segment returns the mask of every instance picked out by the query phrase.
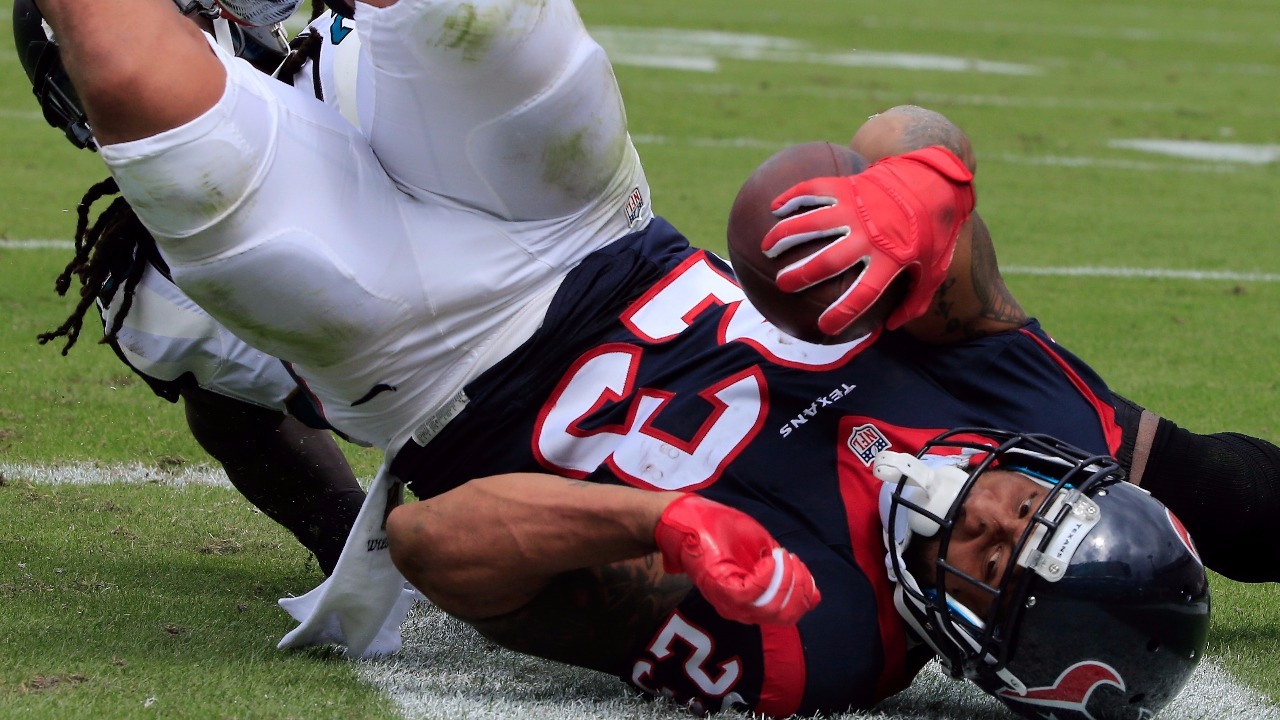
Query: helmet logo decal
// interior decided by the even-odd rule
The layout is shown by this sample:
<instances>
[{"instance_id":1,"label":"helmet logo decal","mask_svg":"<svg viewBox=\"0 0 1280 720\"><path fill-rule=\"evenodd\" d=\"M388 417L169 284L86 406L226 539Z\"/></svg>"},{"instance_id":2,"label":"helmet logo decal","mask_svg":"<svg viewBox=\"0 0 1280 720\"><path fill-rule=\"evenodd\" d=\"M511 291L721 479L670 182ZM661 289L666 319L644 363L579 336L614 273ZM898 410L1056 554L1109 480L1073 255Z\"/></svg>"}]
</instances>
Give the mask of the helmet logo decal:
<instances>
[{"instance_id":1,"label":"helmet logo decal","mask_svg":"<svg viewBox=\"0 0 1280 720\"><path fill-rule=\"evenodd\" d=\"M1052 686L1027 689L1026 695L1021 695L1010 689L999 690L1000 699L1048 708L1068 710L1078 713L1083 717L1093 719L1087 709L1088 700L1095 689L1102 685L1112 685L1124 693L1125 684L1118 672L1109 665L1096 661L1083 661L1070 666L1059 675Z\"/></svg>"},{"instance_id":2,"label":"helmet logo decal","mask_svg":"<svg viewBox=\"0 0 1280 720\"><path fill-rule=\"evenodd\" d=\"M1183 524L1171 511L1166 508L1166 512L1170 522L1174 529L1178 537L1189 551L1197 560L1203 564L1198 551L1189 533Z\"/></svg>"}]
</instances>

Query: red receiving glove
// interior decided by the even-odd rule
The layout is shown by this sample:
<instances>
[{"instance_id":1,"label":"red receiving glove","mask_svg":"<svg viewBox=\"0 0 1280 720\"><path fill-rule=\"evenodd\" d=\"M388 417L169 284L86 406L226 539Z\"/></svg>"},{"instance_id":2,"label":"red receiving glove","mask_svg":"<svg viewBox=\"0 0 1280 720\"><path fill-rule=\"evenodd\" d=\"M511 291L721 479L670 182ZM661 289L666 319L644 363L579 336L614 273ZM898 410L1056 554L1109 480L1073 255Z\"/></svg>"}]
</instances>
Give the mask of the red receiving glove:
<instances>
[{"instance_id":1,"label":"red receiving glove","mask_svg":"<svg viewBox=\"0 0 1280 720\"><path fill-rule=\"evenodd\" d=\"M808 569L801 560L781 547L765 528L745 513L693 494L685 494L666 507L655 529L655 538L668 573L686 573L715 610L726 619L747 624L793 625L820 601L820 594Z\"/></svg>"},{"instance_id":2,"label":"red receiving glove","mask_svg":"<svg viewBox=\"0 0 1280 720\"><path fill-rule=\"evenodd\" d=\"M764 237L761 248L769 258L808 241L834 238L825 248L777 272L776 285L785 292L797 292L863 264L857 280L818 317L818 330L836 336L867 311L904 269L914 278L904 301L887 317L886 326L890 331L924 314L946 276L960 228L974 208L973 174L955 154L938 145L879 160L860 174L843 177L817 178L799 183L772 201L773 214L783 218ZM820 207L790 216L801 207Z\"/></svg>"}]
</instances>

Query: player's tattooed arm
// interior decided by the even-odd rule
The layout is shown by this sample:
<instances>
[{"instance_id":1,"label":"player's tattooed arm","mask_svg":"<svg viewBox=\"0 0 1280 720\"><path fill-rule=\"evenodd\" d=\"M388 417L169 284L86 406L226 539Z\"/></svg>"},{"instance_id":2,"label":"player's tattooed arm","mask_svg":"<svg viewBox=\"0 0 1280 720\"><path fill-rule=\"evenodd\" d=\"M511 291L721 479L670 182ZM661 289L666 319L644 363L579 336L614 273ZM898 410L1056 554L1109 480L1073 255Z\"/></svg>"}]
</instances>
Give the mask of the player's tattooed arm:
<instances>
[{"instance_id":1,"label":"player's tattooed arm","mask_svg":"<svg viewBox=\"0 0 1280 720\"><path fill-rule=\"evenodd\" d=\"M399 507L388 518L387 528L392 558L400 572L442 610L469 623L502 644L531 653L597 667L617 661L631 634L654 630L664 610L672 607L690 586L684 577L667 579L655 558L655 529L666 507L682 494L579 481L541 473L517 473L476 479L438 496Z\"/></svg>"},{"instance_id":2,"label":"player's tattooed arm","mask_svg":"<svg viewBox=\"0 0 1280 720\"><path fill-rule=\"evenodd\" d=\"M989 230L980 216L975 212L972 216L973 227L970 254L971 281L974 294L978 301L978 319L972 324L986 326L982 328L974 328L980 335L1021 326L1028 320L1028 316L1013 296L1005 283L999 270L993 243Z\"/></svg>"},{"instance_id":3,"label":"player's tattooed arm","mask_svg":"<svg viewBox=\"0 0 1280 720\"><path fill-rule=\"evenodd\" d=\"M1028 318L1005 284L1000 273L990 232L978 213L974 212L962 230L948 276L935 295L929 312L904 326L908 333L924 342L939 343L960 342L1022 327Z\"/></svg>"},{"instance_id":4,"label":"player's tattooed arm","mask_svg":"<svg viewBox=\"0 0 1280 720\"><path fill-rule=\"evenodd\" d=\"M693 585L686 576L665 574L657 553L644 557L561 574L530 603L511 613L470 623L489 640L512 650L614 674L622 672L639 647L649 640Z\"/></svg>"},{"instance_id":5,"label":"player's tattooed arm","mask_svg":"<svg viewBox=\"0 0 1280 720\"><path fill-rule=\"evenodd\" d=\"M1017 328L1026 322L1027 316L1008 290L1000 274L990 232L975 210L961 230L948 274L926 314L906 324L904 329L917 339L932 343L959 342ZM940 113L916 106L906 105L895 107L873 116L857 130L850 146L871 161L934 145L946 147L962 159L969 168L976 172L977 163L971 143L966 133Z\"/></svg>"}]
</instances>

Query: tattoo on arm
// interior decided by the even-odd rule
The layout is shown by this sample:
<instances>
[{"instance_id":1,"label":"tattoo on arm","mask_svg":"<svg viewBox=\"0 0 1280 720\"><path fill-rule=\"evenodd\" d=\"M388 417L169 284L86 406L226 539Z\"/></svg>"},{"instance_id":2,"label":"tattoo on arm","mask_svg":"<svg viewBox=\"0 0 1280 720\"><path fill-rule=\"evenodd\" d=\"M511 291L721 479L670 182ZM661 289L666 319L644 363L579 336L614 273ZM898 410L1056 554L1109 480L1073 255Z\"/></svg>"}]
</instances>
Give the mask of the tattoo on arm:
<instances>
[{"instance_id":1,"label":"tattoo on arm","mask_svg":"<svg viewBox=\"0 0 1280 720\"><path fill-rule=\"evenodd\" d=\"M930 309L929 324L919 326L929 328L928 336L934 341L954 342L975 339L1021 326L1028 318L1008 289L1000 273L989 231L979 216L974 213L968 255L967 277L963 267L957 266L961 271L959 275L948 276L936 292ZM961 253L957 253L956 262L960 262Z\"/></svg>"},{"instance_id":2,"label":"tattoo on arm","mask_svg":"<svg viewBox=\"0 0 1280 720\"><path fill-rule=\"evenodd\" d=\"M645 557L562 574L531 602L519 610L497 617L469 622L486 638L512 650L618 675L637 649L650 639L660 624L693 586L685 575L668 575L663 571L660 558L656 553Z\"/></svg>"},{"instance_id":3,"label":"tattoo on arm","mask_svg":"<svg viewBox=\"0 0 1280 720\"><path fill-rule=\"evenodd\" d=\"M964 135L959 129L940 115L921 109L919 113L911 113L901 109L899 110L912 116L913 123L904 128L901 142L906 152L935 145L944 147L963 159L966 152L966 143Z\"/></svg>"},{"instance_id":4,"label":"tattoo on arm","mask_svg":"<svg viewBox=\"0 0 1280 720\"><path fill-rule=\"evenodd\" d=\"M1026 321L1027 315L1014 298L1001 276L989 230L981 218L974 213L973 218L973 236L971 250L971 263L974 292L980 303L980 317L1000 323L1020 324Z\"/></svg>"}]
</instances>

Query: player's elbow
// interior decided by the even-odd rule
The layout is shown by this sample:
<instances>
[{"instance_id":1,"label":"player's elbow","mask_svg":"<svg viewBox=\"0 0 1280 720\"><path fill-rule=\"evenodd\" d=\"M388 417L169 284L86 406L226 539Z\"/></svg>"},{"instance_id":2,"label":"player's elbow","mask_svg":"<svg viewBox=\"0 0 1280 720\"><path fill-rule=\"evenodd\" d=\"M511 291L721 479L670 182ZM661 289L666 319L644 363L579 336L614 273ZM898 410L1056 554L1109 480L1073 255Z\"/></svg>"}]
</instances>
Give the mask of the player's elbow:
<instances>
[{"instance_id":1,"label":"player's elbow","mask_svg":"<svg viewBox=\"0 0 1280 720\"><path fill-rule=\"evenodd\" d=\"M469 529L451 521L457 516L437 511L430 500L399 506L387 517L386 528L391 559L401 574L435 605L445 612L465 620L484 618L506 612L528 601L526 596L515 597L494 569L495 563L486 562L483 555L468 539L473 536Z\"/></svg>"},{"instance_id":2,"label":"player's elbow","mask_svg":"<svg viewBox=\"0 0 1280 720\"><path fill-rule=\"evenodd\" d=\"M423 501L396 507L388 516L385 524L390 555L395 566L412 584L434 601L435 585L444 582L447 586L451 571L451 562L446 545L440 536L445 523L432 522L430 508Z\"/></svg>"}]
</instances>

